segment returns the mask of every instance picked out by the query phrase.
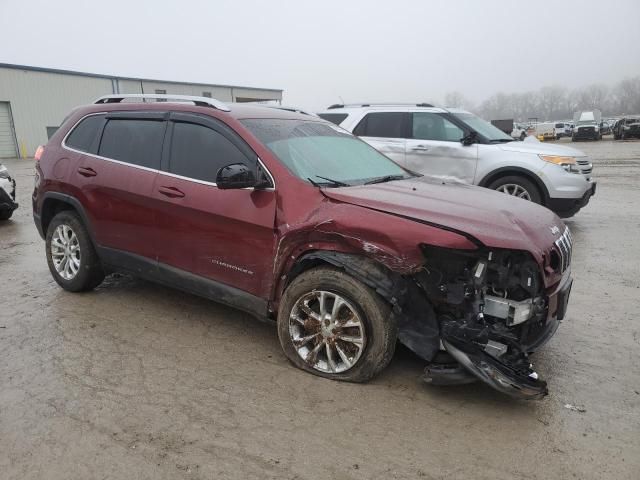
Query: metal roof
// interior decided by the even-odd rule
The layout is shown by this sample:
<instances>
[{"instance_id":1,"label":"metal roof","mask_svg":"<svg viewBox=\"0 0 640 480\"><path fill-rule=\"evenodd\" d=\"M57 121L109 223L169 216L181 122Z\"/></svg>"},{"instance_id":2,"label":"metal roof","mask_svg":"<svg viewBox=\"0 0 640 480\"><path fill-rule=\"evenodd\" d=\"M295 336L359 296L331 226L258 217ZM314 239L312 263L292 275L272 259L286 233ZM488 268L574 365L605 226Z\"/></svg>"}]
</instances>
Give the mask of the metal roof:
<instances>
[{"instance_id":1,"label":"metal roof","mask_svg":"<svg viewBox=\"0 0 640 480\"><path fill-rule=\"evenodd\" d=\"M190 85L202 85L214 87L239 88L263 91L283 92L282 89L246 86L222 84L217 84L205 82L185 82L173 80L167 80L143 78L101 74L50 68L11 64L4 63L0 63L0 68L4 68L39 72L91 77L96 78L140 81L149 82L154 82L171 84Z\"/></svg>"}]
</instances>

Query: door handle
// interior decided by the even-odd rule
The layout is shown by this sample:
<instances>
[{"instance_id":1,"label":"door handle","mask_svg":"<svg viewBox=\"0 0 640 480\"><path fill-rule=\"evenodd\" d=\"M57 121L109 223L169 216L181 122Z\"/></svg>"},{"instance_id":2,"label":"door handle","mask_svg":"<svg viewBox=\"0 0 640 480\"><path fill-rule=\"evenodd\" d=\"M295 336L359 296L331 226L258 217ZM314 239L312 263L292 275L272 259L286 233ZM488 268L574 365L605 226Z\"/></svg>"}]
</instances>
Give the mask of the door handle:
<instances>
[{"instance_id":1,"label":"door handle","mask_svg":"<svg viewBox=\"0 0 640 480\"><path fill-rule=\"evenodd\" d=\"M81 175L85 177L93 177L97 175L97 172L93 169L89 167L79 167L77 171Z\"/></svg>"},{"instance_id":2,"label":"door handle","mask_svg":"<svg viewBox=\"0 0 640 480\"><path fill-rule=\"evenodd\" d=\"M417 145L413 147L412 146L412 150L417 151L428 151L429 149L430 148L424 145Z\"/></svg>"},{"instance_id":3,"label":"door handle","mask_svg":"<svg viewBox=\"0 0 640 480\"><path fill-rule=\"evenodd\" d=\"M158 190L159 190L159 193L171 198L181 198L185 196L183 192L178 189L174 187L162 186L160 186Z\"/></svg>"}]
</instances>

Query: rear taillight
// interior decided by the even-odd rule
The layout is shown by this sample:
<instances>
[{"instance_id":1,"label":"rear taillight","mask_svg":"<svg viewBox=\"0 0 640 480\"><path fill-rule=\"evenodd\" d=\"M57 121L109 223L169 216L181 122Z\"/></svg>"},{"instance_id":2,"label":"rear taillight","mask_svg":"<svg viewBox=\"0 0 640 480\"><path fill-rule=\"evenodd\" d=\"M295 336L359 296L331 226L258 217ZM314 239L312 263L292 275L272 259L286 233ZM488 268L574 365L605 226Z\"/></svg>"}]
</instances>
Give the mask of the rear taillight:
<instances>
[{"instance_id":1,"label":"rear taillight","mask_svg":"<svg viewBox=\"0 0 640 480\"><path fill-rule=\"evenodd\" d=\"M38 161L40 160L42 155L44 151L44 146L40 145L41 146L38 146L34 155L35 160Z\"/></svg>"}]
</instances>

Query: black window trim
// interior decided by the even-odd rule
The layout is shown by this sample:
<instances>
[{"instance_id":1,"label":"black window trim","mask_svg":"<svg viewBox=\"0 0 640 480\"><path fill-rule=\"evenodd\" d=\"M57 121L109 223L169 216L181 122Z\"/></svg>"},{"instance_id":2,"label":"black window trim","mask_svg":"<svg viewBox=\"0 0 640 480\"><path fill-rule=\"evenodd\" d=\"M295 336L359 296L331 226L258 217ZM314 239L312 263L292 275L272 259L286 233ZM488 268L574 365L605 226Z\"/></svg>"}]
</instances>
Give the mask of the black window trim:
<instances>
[{"instance_id":1,"label":"black window trim","mask_svg":"<svg viewBox=\"0 0 640 480\"><path fill-rule=\"evenodd\" d=\"M175 174L168 171L168 165L170 152L169 147L173 129L172 123L174 114L176 118L183 117L187 123L201 123L206 126L208 121L226 130L228 135L220 132L235 145L242 144L241 151L245 148L254 154L257 161L257 167L262 169L271 182L271 187L263 188L259 190L275 191L276 187L275 178L260 158L246 142L234 131L223 122L212 117L199 114L182 112L114 111L102 111L100 112L93 112L83 116L74 123L64 136L60 146L66 150L122 165L198 183L217 187L217 184ZM163 118L157 120L166 122L162 149L160 169L154 169L98 155L97 152L108 118L128 118L147 119L158 118L159 115ZM99 129L98 134L94 140L95 153L82 151L66 145L67 138L84 119L98 115L105 115L105 120ZM254 190L250 186L248 190Z\"/></svg>"},{"instance_id":2,"label":"black window trim","mask_svg":"<svg viewBox=\"0 0 640 480\"><path fill-rule=\"evenodd\" d=\"M170 165L171 145L175 123L187 123L199 125L209 128L219 133L233 144L250 161L252 157L256 159L256 170L259 168L263 170L266 175L270 180L271 186L260 190L274 191L276 185L274 177L253 149L230 127L225 123L218 119L201 114L185 112L170 112L169 119L164 141L162 153L161 168L160 173L163 175L185 180L209 186L217 187L217 183L207 181L172 173L169 171ZM253 186L244 189L253 190Z\"/></svg>"}]
</instances>

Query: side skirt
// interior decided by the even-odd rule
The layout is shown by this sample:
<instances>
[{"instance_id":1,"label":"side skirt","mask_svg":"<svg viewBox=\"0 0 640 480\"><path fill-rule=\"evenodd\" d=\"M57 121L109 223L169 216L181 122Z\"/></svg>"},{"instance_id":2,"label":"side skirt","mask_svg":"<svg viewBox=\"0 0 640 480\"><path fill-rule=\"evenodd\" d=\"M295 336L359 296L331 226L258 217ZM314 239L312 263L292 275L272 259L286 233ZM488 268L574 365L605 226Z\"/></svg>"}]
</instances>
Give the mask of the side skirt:
<instances>
[{"instance_id":1,"label":"side skirt","mask_svg":"<svg viewBox=\"0 0 640 480\"><path fill-rule=\"evenodd\" d=\"M107 266L117 271L125 271L146 280L206 298L249 313L263 321L267 321L268 304L266 300L231 286L152 260L142 256L106 247L97 247L97 252L102 262Z\"/></svg>"}]
</instances>

